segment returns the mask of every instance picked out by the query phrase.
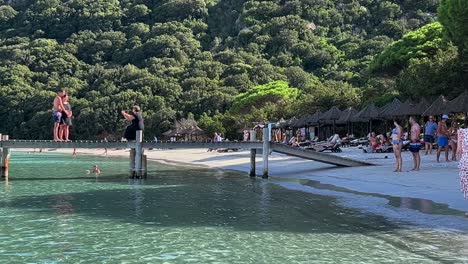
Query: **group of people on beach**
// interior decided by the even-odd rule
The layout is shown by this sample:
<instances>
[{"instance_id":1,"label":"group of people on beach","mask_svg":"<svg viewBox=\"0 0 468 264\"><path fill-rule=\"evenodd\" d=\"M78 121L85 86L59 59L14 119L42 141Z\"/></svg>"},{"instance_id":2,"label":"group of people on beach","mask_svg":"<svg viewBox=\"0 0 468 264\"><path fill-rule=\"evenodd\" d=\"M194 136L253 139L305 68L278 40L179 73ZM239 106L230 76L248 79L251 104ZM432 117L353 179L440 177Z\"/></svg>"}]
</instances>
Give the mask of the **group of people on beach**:
<instances>
[{"instance_id":1,"label":"group of people on beach","mask_svg":"<svg viewBox=\"0 0 468 264\"><path fill-rule=\"evenodd\" d=\"M450 128L448 127L447 120L449 119L448 115L442 115L441 119L437 124L434 117L430 116L424 127L424 139L422 143L420 136L422 129L415 117L409 117L410 130L407 135L409 142L409 150L413 155L414 166L412 170L416 172L420 170L421 159L419 153L424 143L425 155L432 154L433 144L437 143L436 161L440 163L440 157L442 150L444 150L446 162L455 161L457 160L457 155L461 156L458 152L460 143L458 139L458 134L459 128L458 123L454 120ZM396 161L396 165L395 172L402 172L402 158L401 153L403 146L403 140L406 136L401 125L398 120L394 120L394 126L395 126L391 132L391 142ZM450 161L449 156L450 148L451 148L452 156Z\"/></svg>"}]
</instances>

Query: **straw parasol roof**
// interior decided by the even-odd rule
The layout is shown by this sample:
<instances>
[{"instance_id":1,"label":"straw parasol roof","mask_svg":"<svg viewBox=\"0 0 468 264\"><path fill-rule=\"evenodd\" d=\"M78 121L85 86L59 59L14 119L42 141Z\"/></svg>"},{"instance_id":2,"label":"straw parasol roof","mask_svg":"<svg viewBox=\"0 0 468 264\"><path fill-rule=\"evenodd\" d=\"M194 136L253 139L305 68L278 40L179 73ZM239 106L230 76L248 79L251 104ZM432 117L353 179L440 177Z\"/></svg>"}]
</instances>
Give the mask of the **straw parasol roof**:
<instances>
[{"instance_id":1,"label":"straw parasol roof","mask_svg":"<svg viewBox=\"0 0 468 264\"><path fill-rule=\"evenodd\" d=\"M322 120L329 121L334 121L338 120L341 116L342 115L342 111L339 110L338 107L334 106L331 108L326 112L322 114L320 119Z\"/></svg>"},{"instance_id":2,"label":"straw parasol roof","mask_svg":"<svg viewBox=\"0 0 468 264\"><path fill-rule=\"evenodd\" d=\"M408 99L403 103L402 104L399 111L398 112L397 116L404 116L415 115L419 115L422 113L417 114L416 112L417 108L417 104Z\"/></svg>"},{"instance_id":3,"label":"straw parasol roof","mask_svg":"<svg viewBox=\"0 0 468 264\"><path fill-rule=\"evenodd\" d=\"M362 119L366 121L373 120L380 118L379 112L380 114L379 108L374 105L374 103L371 103L359 112L356 116L358 118Z\"/></svg>"},{"instance_id":4,"label":"straw parasol roof","mask_svg":"<svg viewBox=\"0 0 468 264\"><path fill-rule=\"evenodd\" d=\"M297 127L302 127L306 125L306 121L309 117L311 115L305 115L296 120L294 122L292 125L294 127L299 128Z\"/></svg>"},{"instance_id":5,"label":"straw parasol roof","mask_svg":"<svg viewBox=\"0 0 468 264\"><path fill-rule=\"evenodd\" d=\"M185 127L187 128L182 129L181 134L196 135L200 135L204 134L204 131L196 125L192 125L189 127Z\"/></svg>"},{"instance_id":6,"label":"straw parasol roof","mask_svg":"<svg viewBox=\"0 0 468 264\"><path fill-rule=\"evenodd\" d=\"M427 108L429 108L430 104L429 101L428 101L424 98L417 104L416 109L417 113L414 115L422 115Z\"/></svg>"},{"instance_id":7,"label":"straw parasol roof","mask_svg":"<svg viewBox=\"0 0 468 264\"><path fill-rule=\"evenodd\" d=\"M468 92L466 89L464 92L450 102L449 106L450 110L450 112L457 113L467 113L468 111Z\"/></svg>"},{"instance_id":8,"label":"straw parasol roof","mask_svg":"<svg viewBox=\"0 0 468 264\"><path fill-rule=\"evenodd\" d=\"M356 114L357 115L359 111L351 107L346 109L342 112L342 113L340 117L336 122L338 124L344 124L352 122L360 122L363 121L358 118L356 118Z\"/></svg>"},{"instance_id":9,"label":"straw parasol roof","mask_svg":"<svg viewBox=\"0 0 468 264\"><path fill-rule=\"evenodd\" d=\"M383 107L382 108L379 115L384 118L389 119L394 118L392 117L398 116L402 106L402 102L396 98L394 100Z\"/></svg>"},{"instance_id":10,"label":"straw parasol roof","mask_svg":"<svg viewBox=\"0 0 468 264\"><path fill-rule=\"evenodd\" d=\"M307 120L306 119L306 124L311 125L319 124L321 119L322 114L321 112L317 112L312 115L311 114Z\"/></svg>"},{"instance_id":11,"label":"straw parasol roof","mask_svg":"<svg viewBox=\"0 0 468 264\"><path fill-rule=\"evenodd\" d=\"M423 112L422 116L439 115L446 114L450 112L449 106L449 102L445 97L441 95Z\"/></svg>"}]
</instances>

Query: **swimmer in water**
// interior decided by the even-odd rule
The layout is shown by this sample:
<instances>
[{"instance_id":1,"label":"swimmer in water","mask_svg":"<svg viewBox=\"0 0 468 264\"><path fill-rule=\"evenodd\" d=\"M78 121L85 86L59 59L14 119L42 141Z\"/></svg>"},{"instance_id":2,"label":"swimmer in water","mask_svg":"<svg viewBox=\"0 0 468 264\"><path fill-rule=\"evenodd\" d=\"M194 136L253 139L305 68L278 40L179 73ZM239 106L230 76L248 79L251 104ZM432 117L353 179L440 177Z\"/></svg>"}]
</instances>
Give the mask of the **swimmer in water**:
<instances>
[{"instance_id":1,"label":"swimmer in water","mask_svg":"<svg viewBox=\"0 0 468 264\"><path fill-rule=\"evenodd\" d=\"M94 165L93 168L93 173L98 174L102 173L101 172L98 166L99 165Z\"/></svg>"}]
</instances>

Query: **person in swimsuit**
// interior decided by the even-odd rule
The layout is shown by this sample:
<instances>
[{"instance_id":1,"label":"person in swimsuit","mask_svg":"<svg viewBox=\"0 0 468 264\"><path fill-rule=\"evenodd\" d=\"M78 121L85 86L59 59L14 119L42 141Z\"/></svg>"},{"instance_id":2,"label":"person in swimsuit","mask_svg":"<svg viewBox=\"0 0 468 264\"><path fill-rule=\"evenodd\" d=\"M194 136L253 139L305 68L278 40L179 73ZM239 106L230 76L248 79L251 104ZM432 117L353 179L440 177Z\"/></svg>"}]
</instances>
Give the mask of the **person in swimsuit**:
<instances>
[{"instance_id":1,"label":"person in swimsuit","mask_svg":"<svg viewBox=\"0 0 468 264\"><path fill-rule=\"evenodd\" d=\"M66 94L62 97L62 101L64 108L62 111L62 115L60 127L59 131L59 135L62 140L69 141L69 129L72 124L72 113L70 104L68 102L68 94Z\"/></svg>"},{"instance_id":2,"label":"person in swimsuit","mask_svg":"<svg viewBox=\"0 0 468 264\"><path fill-rule=\"evenodd\" d=\"M369 145L371 146L371 150L372 152L376 152L381 146L380 142L379 141L378 137L377 137L375 132L371 132L369 139Z\"/></svg>"},{"instance_id":3,"label":"person in swimsuit","mask_svg":"<svg viewBox=\"0 0 468 264\"><path fill-rule=\"evenodd\" d=\"M62 140L59 134L59 130L62 117L62 111L64 110L64 106L62 101L62 97L66 94L65 90L61 89L59 90L58 90L55 98L54 98L52 110L52 115L54 120L53 139L55 141L60 141Z\"/></svg>"},{"instance_id":4,"label":"person in swimsuit","mask_svg":"<svg viewBox=\"0 0 468 264\"><path fill-rule=\"evenodd\" d=\"M452 125L449 129L449 139L450 137L449 143L450 147L452 150L452 161L456 161L457 159L457 147L458 131L459 127L457 122L455 120L452 123Z\"/></svg>"},{"instance_id":5,"label":"person in swimsuit","mask_svg":"<svg viewBox=\"0 0 468 264\"><path fill-rule=\"evenodd\" d=\"M409 149L410 151L413 155L414 166L412 170L413 171L419 171L420 169L421 157L420 159L419 151L422 145L421 146L420 139L421 128L420 126L417 122L415 118L416 117L411 116L409 119L410 125L411 123L410 140L410 145Z\"/></svg>"},{"instance_id":6,"label":"person in swimsuit","mask_svg":"<svg viewBox=\"0 0 468 264\"><path fill-rule=\"evenodd\" d=\"M135 105L132 109L132 113L130 114L126 113L125 111L121 111L121 113L127 121L131 121L131 124L127 127L125 131L124 138L128 141L132 140L136 140L136 132L139 130L144 130L144 121L142 116L140 107Z\"/></svg>"},{"instance_id":7,"label":"person in swimsuit","mask_svg":"<svg viewBox=\"0 0 468 264\"><path fill-rule=\"evenodd\" d=\"M395 127L392 131L392 132L391 136L392 140L393 151L395 156L396 162L396 168L393 172L401 172L402 170L402 158L401 154L402 148L402 139L401 139L403 131L402 127L399 125L398 120L395 119L394 122Z\"/></svg>"},{"instance_id":8,"label":"person in swimsuit","mask_svg":"<svg viewBox=\"0 0 468 264\"><path fill-rule=\"evenodd\" d=\"M442 120L438 123L437 132L438 141L437 139L438 147L436 160L438 162L440 162L440 156L442 149L443 148L445 152L445 157L447 162L449 162L448 156L449 154L449 135L447 125L448 115L443 115Z\"/></svg>"}]
</instances>

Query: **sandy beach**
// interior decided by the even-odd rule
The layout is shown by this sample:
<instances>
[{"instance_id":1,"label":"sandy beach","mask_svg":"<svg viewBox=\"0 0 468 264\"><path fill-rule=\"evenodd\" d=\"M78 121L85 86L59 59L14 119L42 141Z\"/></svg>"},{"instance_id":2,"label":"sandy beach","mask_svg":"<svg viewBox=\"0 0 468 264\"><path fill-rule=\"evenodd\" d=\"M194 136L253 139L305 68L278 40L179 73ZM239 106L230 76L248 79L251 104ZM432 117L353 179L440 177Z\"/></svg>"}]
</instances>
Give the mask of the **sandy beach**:
<instances>
[{"instance_id":1,"label":"sandy beach","mask_svg":"<svg viewBox=\"0 0 468 264\"><path fill-rule=\"evenodd\" d=\"M344 148L342 153L329 155L339 155L356 159L368 161L376 165L366 167L340 168L316 162L274 153L270 157L269 163L270 175L270 181L289 179L309 180L344 188L351 191L366 195L376 194L407 198L414 198L431 200L437 203L447 204L450 208L468 211L468 200L464 199L460 189L457 166L459 162L435 162L435 153L426 156L422 153L422 162L421 171L416 172L410 171L412 167L411 152L403 152L404 165L403 166L404 172L398 173L392 172L394 168L394 157L392 153L364 153L361 149L355 148ZM172 163L194 165L227 170L239 171L247 174L250 168L250 156L248 151L244 151L225 153L209 152L205 149L190 149L186 150L146 150L145 153L150 160ZM77 155L104 155L104 149L77 149ZM108 149L107 157L128 157L128 150L120 150ZM262 156L257 154L257 176L262 174ZM72 154L72 149L51 150L51 151Z\"/></svg>"}]
</instances>

